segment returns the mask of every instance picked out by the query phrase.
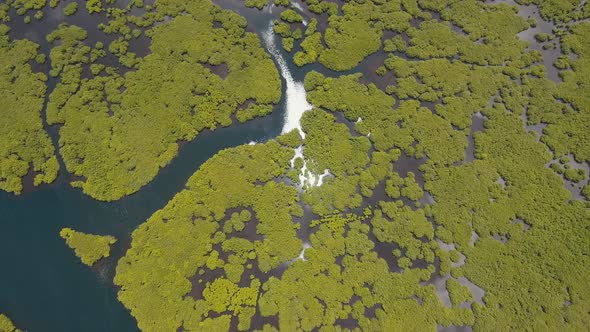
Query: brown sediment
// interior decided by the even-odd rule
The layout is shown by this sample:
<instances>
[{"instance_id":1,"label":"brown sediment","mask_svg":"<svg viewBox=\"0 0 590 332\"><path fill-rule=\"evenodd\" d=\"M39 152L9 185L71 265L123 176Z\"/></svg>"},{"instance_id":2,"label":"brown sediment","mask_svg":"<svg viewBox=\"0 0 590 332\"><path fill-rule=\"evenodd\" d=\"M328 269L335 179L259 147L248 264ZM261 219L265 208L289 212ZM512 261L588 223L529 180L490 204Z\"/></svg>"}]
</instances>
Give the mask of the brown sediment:
<instances>
[{"instance_id":1,"label":"brown sediment","mask_svg":"<svg viewBox=\"0 0 590 332\"><path fill-rule=\"evenodd\" d=\"M229 74L229 69L226 63L222 63L217 65L213 65L207 62L200 65L208 69L214 74L225 80Z\"/></svg>"},{"instance_id":2,"label":"brown sediment","mask_svg":"<svg viewBox=\"0 0 590 332\"><path fill-rule=\"evenodd\" d=\"M475 147L474 134L484 130L484 123L487 118L478 112L478 113L473 114L472 119L472 124L470 128L470 132L468 138L468 145L465 151L465 155L464 162L467 163L472 162L475 158Z\"/></svg>"}]
</instances>

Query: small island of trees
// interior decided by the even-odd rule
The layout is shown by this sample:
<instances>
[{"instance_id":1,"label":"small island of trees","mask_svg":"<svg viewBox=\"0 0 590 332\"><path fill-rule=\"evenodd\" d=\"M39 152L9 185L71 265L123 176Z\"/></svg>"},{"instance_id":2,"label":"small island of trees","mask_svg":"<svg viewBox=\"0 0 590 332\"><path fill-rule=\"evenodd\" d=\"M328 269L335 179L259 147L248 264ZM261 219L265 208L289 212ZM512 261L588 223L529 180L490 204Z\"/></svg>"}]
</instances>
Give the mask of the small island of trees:
<instances>
[{"instance_id":1,"label":"small island of trees","mask_svg":"<svg viewBox=\"0 0 590 332\"><path fill-rule=\"evenodd\" d=\"M106 257L109 257L111 245L115 243L116 239L111 236L107 236L88 234L76 231L70 228L63 228L59 234L66 242L67 245L74 250L76 254L84 264L91 266L99 260Z\"/></svg>"}]
</instances>

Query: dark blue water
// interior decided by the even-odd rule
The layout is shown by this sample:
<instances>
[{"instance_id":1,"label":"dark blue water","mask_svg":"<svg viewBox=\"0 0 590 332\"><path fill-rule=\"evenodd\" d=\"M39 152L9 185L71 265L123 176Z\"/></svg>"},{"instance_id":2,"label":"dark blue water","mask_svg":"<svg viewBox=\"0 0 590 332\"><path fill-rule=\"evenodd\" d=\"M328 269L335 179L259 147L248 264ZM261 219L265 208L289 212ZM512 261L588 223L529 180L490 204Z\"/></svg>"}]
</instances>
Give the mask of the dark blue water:
<instances>
[{"instance_id":1,"label":"dark blue water","mask_svg":"<svg viewBox=\"0 0 590 332\"><path fill-rule=\"evenodd\" d=\"M248 122L199 134L194 141L182 144L178 156L159 172L156 178L137 193L115 202L99 202L68 185L71 179L59 157L61 169L58 178L54 183L35 188L25 182L25 192L19 196L0 191L0 312L8 315L20 329L30 331L138 331L136 321L117 299L117 290L112 282L117 261L130 245L132 231L170 200L176 193L182 190L188 178L208 159L220 150L254 141L262 142L279 135L283 126L285 113L285 81L283 80L283 97L271 115ZM88 14L82 5L74 16L66 17L61 14L65 3L61 3L55 10L46 10L42 21L32 20L31 24L24 24L22 18L12 13L10 37L14 39L26 38L40 44L40 52L48 54L50 47L44 36L64 21L84 28L89 32L88 45L101 40L107 45L114 37L105 35L95 27L104 17ZM83 232L114 235L119 241L112 247L111 257L100 261L91 268L83 265L58 234L62 227L70 227ZM248 30L260 34L267 30L269 23L281 14L276 7L271 14L268 10L260 11L244 7L242 1L215 0L222 7L236 11L248 19ZM287 63L294 80L301 81L310 70L317 70L328 76L336 76L337 73L315 64L298 69L289 59ZM141 55L148 53L149 40L143 37L131 42L130 50ZM367 72L370 65L378 62L376 56L365 59L356 69ZM57 148L59 127L46 127L54 144ZM48 72L49 64L33 66L34 70ZM58 81L51 78L48 82L48 95ZM283 58L288 59L292 57L281 50ZM114 63L115 58L107 58L107 62Z\"/></svg>"},{"instance_id":2,"label":"dark blue water","mask_svg":"<svg viewBox=\"0 0 590 332\"><path fill-rule=\"evenodd\" d=\"M7 314L21 328L32 331L136 331L136 322L116 298L116 290L112 283L116 261L129 245L131 232L155 211L161 208L179 191L183 189L185 183L201 164L221 149L247 143L251 140L261 140L277 135L282 125L280 111L275 115L243 125L238 125L199 135L195 141L184 145L178 156L149 184L133 195L112 203L99 202L70 187L67 173L63 172L55 183L17 197L0 191L0 261L2 265L0 276L0 312ZM101 261L91 268L84 266L58 235L62 227L70 227L84 232L113 235L120 240L113 246L111 257Z\"/></svg>"},{"instance_id":3,"label":"dark blue water","mask_svg":"<svg viewBox=\"0 0 590 332\"><path fill-rule=\"evenodd\" d=\"M211 132L201 132L194 141L182 145L178 155L155 179L135 194L110 203L96 201L69 185L70 178L62 162L58 179L52 184L35 188L25 185L26 191L19 196L0 191L0 312L8 315L19 328L30 331L137 331L136 321L117 299L117 290L112 282L117 261L129 246L131 239L131 232L157 210L161 208L178 192L182 190L188 178L198 169L201 164L222 149L247 143L251 141L264 141L279 135L284 121L284 100L280 101L271 115L242 124L237 124ZM47 10L45 17L40 23L34 20L28 25L22 24L22 17L13 15L10 38L28 38L40 44L40 52L48 53L49 47L44 37L64 20L89 30L89 43L100 40L106 43L112 39L96 29L101 16L89 16L81 6L76 15L67 18L60 14L62 5L54 10ZM62 227L70 227L83 232L114 235L119 241L112 248L111 257L101 260L92 268L84 266L58 235ZM54 143L58 141L58 127L48 127L48 131ZM146 45L146 39L135 42L138 51ZM268 18L261 17L260 26L268 25ZM48 71L48 65L33 67L37 70ZM50 80L48 95L55 84L56 80Z\"/></svg>"}]
</instances>

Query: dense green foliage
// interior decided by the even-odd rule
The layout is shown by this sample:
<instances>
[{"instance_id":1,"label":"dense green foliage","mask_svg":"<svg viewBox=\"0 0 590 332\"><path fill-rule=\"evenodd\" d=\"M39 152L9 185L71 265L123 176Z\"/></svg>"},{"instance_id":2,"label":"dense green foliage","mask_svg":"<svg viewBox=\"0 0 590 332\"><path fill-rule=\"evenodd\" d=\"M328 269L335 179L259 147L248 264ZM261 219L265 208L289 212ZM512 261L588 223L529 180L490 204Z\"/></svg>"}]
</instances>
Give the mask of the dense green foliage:
<instances>
[{"instance_id":1,"label":"dense green foliage","mask_svg":"<svg viewBox=\"0 0 590 332\"><path fill-rule=\"evenodd\" d=\"M64 11L63 11L66 16L69 16L75 14L78 8L78 6L77 2L70 2L64 9Z\"/></svg>"},{"instance_id":2,"label":"dense green foliage","mask_svg":"<svg viewBox=\"0 0 590 332\"><path fill-rule=\"evenodd\" d=\"M467 309L447 308L438 300L433 285L423 286L421 282L429 279L430 273L429 269L406 269L401 273L391 273L387 262L374 251L375 243L368 238L370 227L356 218L336 217L322 223L311 237L311 247L305 251L305 260L298 260L292 263L280 278L271 277L263 287L264 292L259 300L261 316L271 316L278 315L278 329L282 331L311 331L317 328L321 330L340 330L348 319L352 324L365 331L400 330L415 330L436 329L437 323L446 326L472 324L474 315ZM367 316L368 310L373 310L375 314Z\"/></svg>"},{"instance_id":3,"label":"dense green foliage","mask_svg":"<svg viewBox=\"0 0 590 332\"><path fill-rule=\"evenodd\" d=\"M321 186L302 186L300 196L273 197L278 203L285 199L296 205L281 207L291 212L292 222L276 218L282 229L306 229L299 205L315 213L309 234L282 240L291 250L271 265L262 262L255 239L226 244L228 236L215 231L222 226L225 234L240 234L246 227L237 212L252 205L227 205L213 213L211 206L203 210L212 224L200 225L200 214L191 211L218 181L227 181L222 168L234 175L242 160L223 151L193 176L187 188L135 232L132 249L119 265L116 282L123 287L120 296L145 330L175 329L196 330L207 327L248 329L251 316L246 319L233 309L227 294L256 291L258 301L238 303L263 317L262 330L337 330L354 325L362 330L423 330L452 325L471 326L476 330L582 330L589 325L590 289L584 277L590 272L588 223L590 219L588 202L572 199L562 181L584 183L588 176L582 169L570 166L570 153L579 162L587 161L588 87L585 78L589 24L581 23L558 35L566 55L557 60L564 83L548 81L540 52L529 49L515 36L531 23L517 16L513 7L470 1L404 1L397 13L422 18L422 22L390 30L401 32L383 43L384 50L390 54L378 70L380 75L394 74L384 92L373 84L364 84L360 73L333 78L311 71L304 80L308 100L316 108L302 115L303 155L271 174L277 180L287 177L297 184L304 165L308 175L330 172ZM294 61L298 65L317 61L333 69L349 69L375 49L350 37L327 52L329 30L322 32L310 23ZM365 7L373 9L371 19L377 20L376 2L349 2L343 6L342 17L332 10L328 27L339 21L338 34L346 33L348 25L360 24L353 31L372 34L372 29L360 28ZM215 187L220 201L249 195L238 180L230 185ZM258 157L276 162L275 142L237 149L233 151L266 150L248 162L265 164ZM275 23L275 31L293 48L292 29L285 23ZM300 143L294 132L278 138L279 143L294 149ZM194 224L207 232L190 235L195 241L184 241L172 234L190 234ZM141 301L140 294L152 293L147 289L161 289L149 304ZM190 184L195 181L209 181L209 186L197 191ZM259 178L257 167L250 173L260 187L269 185ZM541 136L526 127L546 124ZM418 165L407 172L395 171L408 162ZM483 119L483 130L474 133L475 119ZM341 123L330 112L341 113L351 126ZM267 223L256 210L250 222ZM207 289L223 289L214 301ZM243 274L257 267L260 272L246 279ZM322 2L307 4L322 13ZM272 268L286 263L286 270L278 273ZM239 323L231 323L226 315L238 316ZM384 25L374 24L379 39ZM138 280L160 280L146 286ZM483 289L483 296L472 292L472 287ZM240 256L227 249L240 247ZM175 245L165 251L158 250L171 243ZM581 191L588 196L589 185ZM296 247L305 242L301 253Z\"/></svg>"},{"instance_id":4,"label":"dense green foliage","mask_svg":"<svg viewBox=\"0 0 590 332\"><path fill-rule=\"evenodd\" d=\"M280 330L310 330L316 327L332 327L351 316L362 328L370 330L395 326L401 328L473 323L473 314L467 309L445 308L437 298L433 286L424 286L421 282L430 279L431 267L424 269L406 269L403 274L391 272L386 261L372 250L376 245L369 237L370 226L360 222L364 219L351 215L346 217L332 216L318 221L318 231L311 236L311 247L304 252L304 260L294 260L282 275L263 282L255 276L265 272L274 275L274 269L296 257L301 247L292 218L300 214L296 189L272 180L285 175L293 151L272 141L267 143L224 150L204 164L188 182L187 189L180 193L163 209L154 214L149 221L134 232L132 247L118 265L115 281L121 288L119 297L137 319L143 331L175 330L180 326L185 330L201 330L205 326L222 330L229 329L230 316L238 316L238 330L248 330L258 304L261 316L277 316ZM434 258L430 243L424 244L401 230L383 229L383 242L400 241L404 246L426 250ZM408 225L418 237L426 235L432 240L434 230L423 214L416 214L420 226ZM387 218L378 209L372 222L387 227L396 216L391 207L382 206ZM245 224L256 223L256 235L245 231ZM365 318L365 310L376 308L375 317ZM310 112L315 116L328 115L320 111ZM344 255L341 268L335 261Z\"/></svg>"},{"instance_id":5,"label":"dense green foliage","mask_svg":"<svg viewBox=\"0 0 590 332\"><path fill-rule=\"evenodd\" d=\"M143 331L261 330L266 331L340 331L355 327L363 331L418 331L450 326L468 326L477 331L584 331L590 326L590 255L590 187L584 163L590 162L590 23L580 21L590 12L588 3L576 0L517 0L522 4L536 4L543 18L559 22L554 30L533 35L538 43L559 44L563 53L554 63L562 82L548 80L545 56L517 36L538 23L518 15L518 6L474 0L376 0L339 2L310 0L302 5L316 15L302 32L302 17L294 8L283 10L273 28L287 51L298 50L292 61L299 66L317 62L337 72L355 68L370 55L381 51L367 63L378 75L354 73L331 78L312 70L304 79L308 102L315 107L301 117L302 136L297 129L267 142L223 150L202 165L175 197L133 232L131 246L117 266L115 280L120 301L129 309ZM109 45L88 43L85 30L65 24L49 34L51 75L60 79L48 102L47 121L60 125L60 150L68 170L78 177L72 184L97 199L112 200L134 192L151 180L177 153L179 140L192 140L201 131L268 114L281 95L277 69L254 34L245 32L246 20L211 4L208 0L190 1L158 1L140 17L98 1L86 2L89 12L108 12L109 20L98 27L115 38ZM37 130L0 135L24 136L1 155L2 174L11 174L8 190L14 191L29 168L44 172L35 183L52 181L58 164L39 120L45 77L31 72L29 61L45 62L34 44L2 38L3 93L12 93L15 106L36 112L25 120L9 118L6 130L21 122ZM84 234L65 228L60 234L86 265L108 255L113 237ZM151 40L150 54L142 58L130 51L133 38L144 35ZM11 1L22 15L41 1ZM309 177L325 174L320 186L301 184L300 174ZM22 152L47 141L40 157ZM119 69L105 65L107 53L118 57ZM246 6L262 8L270 1L246 0ZM24 76L29 89L13 84ZM288 7L289 0L274 3Z\"/></svg>"},{"instance_id":6,"label":"dense green foliage","mask_svg":"<svg viewBox=\"0 0 590 332\"><path fill-rule=\"evenodd\" d=\"M282 20L290 23L301 22L302 22L302 17L297 12L292 9L287 9L281 13L281 18Z\"/></svg>"},{"instance_id":7,"label":"dense green foliage","mask_svg":"<svg viewBox=\"0 0 590 332\"><path fill-rule=\"evenodd\" d=\"M301 215L296 189L273 180L285 173L293 153L292 149L272 141L265 144L248 145L222 151L205 163L189 180L185 189L133 233L133 242L125 257L118 264L115 283L122 287L118 297L131 310L143 331L162 331L175 330L181 326L186 330L199 330L207 326L220 330L228 330L231 316L238 316L240 330L248 330L262 282L255 276L257 270L268 273L299 253L302 244L296 236L291 214ZM195 275L198 280L188 280Z\"/></svg>"},{"instance_id":8,"label":"dense green foliage","mask_svg":"<svg viewBox=\"0 0 590 332\"><path fill-rule=\"evenodd\" d=\"M387 95L373 85L365 86L357 82L359 75L341 76L335 79L325 78L320 74L313 72L306 77L305 84L306 88L312 90L308 97L313 105L326 108L335 111L342 111L349 120L354 121L360 117L362 121L356 123L356 130L363 135L369 135L377 151L387 151L394 147L400 149L409 155L421 158L424 153L428 155L430 163L448 165L464 159L464 150L467 145L466 132L454 130L452 124L429 110L416 101L404 101L395 112L390 111L395 103L395 99ZM447 144L441 144L439 137L445 137Z\"/></svg>"},{"instance_id":9,"label":"dense green foliage","mask_svg":"<svg viewBox=\"0 0 590 332\"><path fill-rule=\"evenodd\" d=\"M590 133L587 125L590 121L590 94L588 93L590 85L590 23L586 22L572 26L570 34L562 38L562 47L570 57L567 57L568 69L560 72L564 82L555 88L551 87L549 91L566 104L554 102L552 106L539 110L542 114L538 117L540 121L549 124L546 129L547 136L542 139L559 155L565 155L572 153L577 161L584 162L590 162ZM574 60L571 54L576 54L578 58Z\"/></svg>"},{"instance_id":10,"label":"dense green foliage","mask_svg":"<svg viewBox=\"0 0 590 332\"><path fill-rule=\"evenodd\" d=\"M51 183L56 178L59 167L57 160L54 154L54 148L48 136L44 130L41 116L46 90L46 76L42 73L33 73L30 62L37 57L38 45L26 40L10 41L8 35L9 28L4 25L0 25L0 88L0 189L18 194L23 190L23 177L30 173L34 175L34 185L45 183Z\"/></svg>"},{"instance_id":11,"label":"dense green foliage","mask_svg":"<svg viewBox=\"0 0 590 332\"><path fill-rule=\"evenodd\" d=\"M385 61L383 72L392 71L396 80L386 91L402 100L395 112L390 109L395 101L372 85L366 86L358 83L359 76L328 78L313 72L306 77L306 89L311 90L308 97L312 105L343 112L350 121L360 118L355 127L360 134L369 136L376 150L385 151L397 148L417 158L426 157L427 161L420 169L424 174L424 188L415 185L414 174L408 173L410 181L392 173L386 183L386 194L394 200L402 196L415 201L426 190L434 197L435 204L423 208L436 224L436 237L446 243L453 243L466 258L465 266L455 269L441 261L441 274L451 272L456 278L464 276L485 290L484 304L474 304L475 328L484 330L565 329L580 330L590 322L584 312L590 307L587 298L590 290L583 280L585 272L569 273L580 267L586 272L590 265L584 252L588 245L586 225L590 219L587 203L570 200L570 194L564 189L560 178L545 167L552 159L572 153L579 162L587 161L587 134L588 86L585 81L588 27L586 23L575 25L562 41L565 51L575 53L577 58L561 58L563 84L557 85L546 79L543 67L535 64L543 60L537 51L529 51L513 36L526 27L517 17L509 19L514 13L506 6L484 6L484 12L464 18L465 3L461 2L461 10L452 6L440 12L442 17L461 27L468 34L497 34L501 39L496 46L470 42L463 36L434 21L424 21L418 28L408 29L409 45L396 38L386 44L388 52L399 52L421 60L403 58L393 54ZM475 133L475 161L466 163L463 154L473 115L479 111L486 117L484 133ZM452 303L458 304L472 297L450 279L447 283ZM527 125L547 123L539 144L536 135L527 133L520 118L524 113L528 119ZM587 178L585 171L567 166L560 171L568 181L579 182ZM432 109L412 115L408 110L421 110L413 100L432 104ZM500 13L515 24L498 25L499 20L486 18ZM484 31L473 30L474 25L496 25ZM434 2L422 1L421 5L436 10ZM474 232L480 237L475 244L471 243ZM331 152L325 151L319 159L328 158ZM357 180L349 177L345 183L354 184ZM401 257L397 264L410 264ZM424 252L416 246L411 252ZM375 233L378 241L385 238ZM490 108L490 99L497 102ZM444 31L448 36L435 35ZM373 227L383 228L378 222ZM436 255L445 256L440 250Z\"/></svg>"},{"instance_id":12,"label":"dense green foliage","mask_svg":"<svg viewBox=\"0 0 590 332\"><path fill-rule=\"evenodd\" d=\"M42 9L46 4L46 0L8 0L2 3L7 7L9 6L15 9L18 15L26 15L29 11L33 11ZM6 7L5 11L9 11ZM4 20L8 20L5 17Z\"/></svg>"},{"instance_id":13,"label":"dense green foliage","mask_svg":"<svg viewBox=\"0 0 590 332\"><path fill-rule=\"evenodd\" d=\"M20 330L15 327L12 322L9 318L2 314L0 314L0 332L20 332Z\"/></svg>"},{"instance_id":14,"label":"dense green foliage","mask_svg":"<svg viewBox=\"0 0 590 332\"><path fill-rule=\"evenodd\" d=\"M550 158L545 148L523 130L519 117L506 112L503 106L498 105L486 112L489 123L485 132L477 137L477 154L481 157L473 163L445 170L427 186L437 203L433 207L433 214L439 226L437 233L443 241L456 243L467 259L465 266L456 273L463 274L486 291L486 305L474 307L477 328L521 329L534 323L534 328L563 329L564 319L570 329L577 330L588 324L587 316L579 313L587 310L588 302L584 300L590 292L582 274L570 272L576 269L586 270L589 266L584 251L587 246L586 226L589 219L588 208L578 201L568 202L571 196L562 186L561 180L544 166ZM469 245L473 231L480 236L474 247ZM504 189L495 182L502 177L508 185ZM525 230L516 219L524 220L532 229ZM493 235L501 235L509 239L506 243L496 240ZM565 305L569 301L573 304Z\"/></svg>"},{"instance_id":15,"label":"dense green foliage","mask_svg":"<svg viewBox=\"0 0 590 332\"><path fill-rule=\"evenodd\" d=\"M54 44L50 56L53 75L62 79L50 97L47 114L49 124L63 124L60 130L60 149L67 169L81 179L72 183L94 198L102 200L113 200L137 191L154 177L177 153L179 140L192 140L201 130L231 125L233 113L240 122L272 112L271 105L278 102L280 95L280 82L277 71L268 54L264 52L256 35L244 31L246 23L242 18L228 11L223 11L204 0L183 4L177 11L185 10L188 14L179 16L148 31L152 41L150 54L141 60L127 50L128 42L120 37L108 46L108 51L120 56L120 62L136 69L121 76L111 68L106 68L106 75L100 74L104 67L92 63L92 72L97 76L87 79L82 76L83 68L104 55L102 48L93 49L84 43L86 32L74 26L61 26L47 37ZM222 28L214 28L214 23L220 23ZM162 11L167 14L171 9L164 7Z\"/></svg>"},{"instance_id":16,"label":"dense green foliage","mask_svg":"<svg viewBox=\"0 0 590 332\"><path fill-rule=\"evenodd\" d=\"M266 5L269 4L269 0L245 0L245 3L246 7L261 9Z\"/></svg>"},{"instance_id":17,"label":"dense green foliage","mask_svg":"<svg viewBox=\"0 0 590 332\"><path fill-rule=\"evenodd\" d=\"M381 46L381 40L384 30L402 32L408 29L411 16L402 10L400 1L361 1L357 2L348 2L342 5L342 14L338 15L336 10L325 9L330 12L329 23L323 35L319 33L309 33L302 44L303 51L299 52L295 55L295 63L300 66L305 64L315 62L318 58L320 63L331 69L338 70L345 70L353 68L365 57L379 50ZM324 11L316 7L322 4L309 3L309 10ZM329 7L327 2L322 3ZM310 25L310 29L316 29Z\"/></svg>"},{"instance_id":18,"label":"dense green foliage","mask_svg":"<svg viewBox=\"0 0 590 332\"><path fill-rule=\"evenodd\" d=\"M301 121L302 127L306 135L304 142L305 150L305 156L308 160L307 166L313 174L320 174L327 168L335 177L327 181L324 185L307 190L303 195L305 202L311 205L315 213L322 215L331 214L334 210L341 211L347 207L352 208L360 206L362 198L357 192L356 184L360 178L360 174L369 161L368 151L370 147L370 141L365 137L351 137L348 128L343 124L337 124L333 116L325 112L316 110L305 113Z\"/></svg>"},{"instance_id":19,"label":"dense green foliage","mask_svg":"<svg viewBox=\"0 0 590 332\"><path fill-rule=\"evenodd\" d=\"M91 266L102 258L110 256L110 246L116 242L115 238L111 236L107 236L88 234L76 231L70 228L63 228L60 232L60 236L65 240L67 245L75 251L76 256L78 256L84 264Z\"/></svg>"},{"instance_id":20,"label":"dense green foliage","mask_svg":"<svg viewBox=\"0 0 590 332\"><path fill-rule=\"evenodd\" d=\"M102 0L86 0L86 7L88 11L90 14L95 13L99 13L103 10L102 5Z\"/></svg>"},{"instance_id":21,"label":"dense green foliage","mask_svg":"<svg viewBox=\"0 0 590 332\"><path fill-rule=\"evenodd\" d=\"M301 136L298 130L295 129L290 132L281 136L277 137L277 141L282 144L289 147L294 148L296 148L301 145L302 141Z\"/></svg>"},{"instance_id":22,"label":"dense green foliage","mask_svg":"<svg viewBox=\"0 0 590 332\"><path fill-rule=\"evenodd\" d=\"M574 20L581 20L590 17L590 3L582 0L514 0L518 3L524 5L533 4L537 5L540 10L540 13L544 19L560 22L566 22Z\"/></svg>"},{"instance_id":23,"label":"dense green foliage","mask_svg":"<svg viewBox=\"0 0 590 332\"><path fill-rule=\"evenodd\" d=\"M518 39L516 34L529 27L529 22L515 15L512 7L505 4L491 6L475 0L461 1L374 1L351 1L342 5L341 12L329 10L328 26L317 34L310 32L300 46L304 49L295 55L295 63L300 66L317 61L328 68L341 71L351 69L367 56L378 51L383 46L386 51L397 51L414 58L428 59L434 57L452 58L456 56L465 61L482 65L491 64L501 64L508 60L514 60L526 44ZM382 41L385 32L396 33L395 38ZM314 11L322 3L309 2L308 8ZM455 29L459 29L465 33L456 33ZM432 13L436 12L440 19Z\"/></svg>"}]
</instances>

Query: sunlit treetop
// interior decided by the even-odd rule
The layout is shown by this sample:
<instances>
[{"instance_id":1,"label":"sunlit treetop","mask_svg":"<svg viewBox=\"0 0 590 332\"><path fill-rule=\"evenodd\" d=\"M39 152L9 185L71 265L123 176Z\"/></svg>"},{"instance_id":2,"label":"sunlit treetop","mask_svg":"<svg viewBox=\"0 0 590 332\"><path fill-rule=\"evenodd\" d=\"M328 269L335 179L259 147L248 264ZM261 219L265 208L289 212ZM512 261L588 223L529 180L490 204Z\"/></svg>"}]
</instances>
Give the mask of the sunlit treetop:
<instances>
[{"instance_id":1,"label":"sunlit treetop","mask_svg":"<svg viewBox=\"0 0 590 332\"><path fill-rule=\"evenodd\" d=\"M245 31L246 21L232 12L220 9L206 1L182 3L182 11L187 13L155 27L145 33L151 40L151 53L142 59L128 50L128 43L125 38L119 38L103 48L86 43L87 32L75 26L61 26L47 37L53 46L50 56L52 67L51 74L60 76L60 82L50 96L47 114L49 124L64 124L60 129L60 150L68 171L79 177L72 185L81 188L87 194L99 200L114 200L135 192L155 177L161 167L165 166L178 153L178 141L191 141L201 131L231 125L234 118L241 122L270 113L280 97L281 83L275 66L270 57L262 48L256 35ZM105 49L118 56L122 66L131 69L124 74L101 64ZM156 8L163 13L174 13L180 10L169 3L163 3ZM91 66L93 75L86 77L86 66Z\"/></svg>"},{"instance_id":2,"label":"sunlit treetop","mask_svg":"<svg viewBox=\"0 0 590 332\"><path fill-rule=\"evenodd\" d=\"M21 332L21 330L17 329L13 324L11 320L6 316L2 314L0 314L0 331L5 332Z\"/></svg>"},{"instance_id":3,"label":"sunlit treetop","mask_svg":"<svg viewBox=\"0 0 590 332\"><path fill-rule=\"evenodd\" d=\"M59 235L65 240L67 245L75 251L76 256L78 256L84 264L91 266L102 258L108 257L110 254L110 247L117 241L114 237L81 233L70 228L63 228Z\"/></svg>"},{"instance_id":4,"label":"sunlit treetop","mask_svg":"<svg viewBox=\"0 0 590 332\"><path fill-rule=\"evenodd\" d=\"M47 78L43 73L36 73L32 71L31 62L38 57L38 45L27 40L10 40L8 34L10 29L5 25L0 25L0 68L4 68L0 73L0 136L0 189L18 194L23 190L23 179L28 173L33 176L33 184L51 183L57 176L59 166L54 153L54 148L48 136L43 127L41 112L44 104Z\"/></svg>"}]
</instances>

